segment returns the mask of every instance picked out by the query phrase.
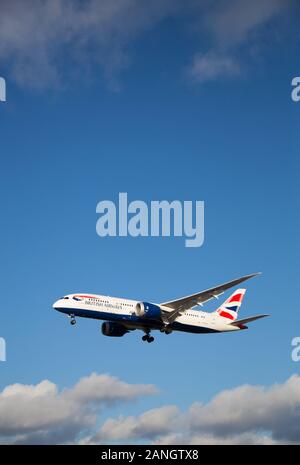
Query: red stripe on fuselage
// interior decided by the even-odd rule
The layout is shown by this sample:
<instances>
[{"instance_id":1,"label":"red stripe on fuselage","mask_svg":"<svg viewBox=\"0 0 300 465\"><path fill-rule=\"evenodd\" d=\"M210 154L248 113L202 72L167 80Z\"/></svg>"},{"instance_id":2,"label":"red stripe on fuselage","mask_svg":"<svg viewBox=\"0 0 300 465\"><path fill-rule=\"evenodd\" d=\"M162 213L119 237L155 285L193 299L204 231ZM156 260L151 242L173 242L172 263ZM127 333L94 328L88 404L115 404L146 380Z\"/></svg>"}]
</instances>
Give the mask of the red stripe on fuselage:
<instances>
[{"instance_id":1,"label":"red stripe on fuselage","mask_svg":"<svg viewBox=\"0 0 300 465\"><path fill-rule=\"evenodd\" d=\"M76 295L73 297L84 298L92 298L93 299L97 297L86 295Z\"/></svg>"}]
</instances>

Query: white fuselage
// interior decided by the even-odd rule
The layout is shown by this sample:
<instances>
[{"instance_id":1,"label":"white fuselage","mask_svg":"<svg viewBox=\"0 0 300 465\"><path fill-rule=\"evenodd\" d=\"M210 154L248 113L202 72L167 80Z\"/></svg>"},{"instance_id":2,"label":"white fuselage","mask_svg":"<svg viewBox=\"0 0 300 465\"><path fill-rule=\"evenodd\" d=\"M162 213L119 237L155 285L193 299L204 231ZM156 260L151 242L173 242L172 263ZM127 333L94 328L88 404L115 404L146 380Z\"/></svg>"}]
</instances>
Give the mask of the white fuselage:
<instances>
[{"instance_id":1,"label":"white fuselage","mask_svg":"<svg viewBox=\"0 0 300 465\"><path fill-rule=\"evenodd\" d=\"M72 317L83 317L115 322L123 326L129 330L135 329L150 330L159 330L164 331L164 322L160 319L154 319L136 315L136 308L140 301L106 296L93 294L78 293L76 294L70 294L58 300L54 303L53 308ZM168 325L169 332L174 331L181 331L193 333L203 333L235 331L241 329L237 326L233 326L229 324L227 319L222 317L215 312L209 313L202 311L190 309L177 317L175 321Z\"/></svg>"}]
</instances>

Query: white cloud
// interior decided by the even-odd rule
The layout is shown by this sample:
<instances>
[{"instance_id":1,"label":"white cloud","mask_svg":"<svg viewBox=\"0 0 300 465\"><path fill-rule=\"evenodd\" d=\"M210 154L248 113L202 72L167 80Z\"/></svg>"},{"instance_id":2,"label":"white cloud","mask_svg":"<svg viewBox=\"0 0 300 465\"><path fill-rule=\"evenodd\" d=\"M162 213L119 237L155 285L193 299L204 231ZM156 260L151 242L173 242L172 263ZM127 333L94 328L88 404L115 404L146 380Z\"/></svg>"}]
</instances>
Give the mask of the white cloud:
<instances>
[{"instance_id":1,"label":"white cloud","mask_svg":"<svg viewBox=\"0 0 300 465\"><path fill-rule=\"evenodd\" d=\"M83 2L78 0L2 0L0 20L0 68L8 67L11 75L19 85L40 89L60 87L68 84L70 80L79 79L96 74L97 78L101 75L111 89L119 90L119 73L130 65L130 47L141 35L150 30L154 34L154 29L162 20L180 16L184 26L188 22L196 22L202 38L198 46L198 51L192 60L188 74L196 83L224 76L237 76L237 71L242 65L238 63L236 52L242 46L252 44L262 27L289 10L295 0L221 0L217 2L213 0L191 0L184 2L177 0L153 0L149 3L145 0L87 0ZM211 49L206 43L211 42Z\"/></svg>"},{"instance_id":2,"label":"white cloud","mask_svg":"<svg viewBox=\"0 0 300 465\"><path fill-rule=\"evenodd\" d=\"M188 68L188 75L192 81L196 83L200 83L221 78L224 79L236 76L240 73L240 66L238 62L233 58L229 56L208 52L210 53L202 54L199 53L194 56L192 65Z\"/></svg>"},{"instance_id":3,"label":"white cloud","mask_svg":"<svg viewBox=\"0 0 300 465\"><path fill-rule=\"evenodd\" d=\"M167 406L148 411L136 417L122 417L115 419L108 419L102 426L97 434L92 437L91 442L108 442L122 440L141 440L152 441L156 444L263 444L300 443L300 379L299 375L294 375L282 384L276 384L268 388L257 386L246 385L221 392L206 404L196 403L192 404L187 412L180 412L176 406Z\"/></svg>"},{"instance_id":4,"label":"white cloud","mask_svg":"<svg viewBox=\"0 0 300 465\"><path fill-rule=\"evenodd\" d=\"M59 391L55 384L46 380L36 385L25 385L17 384L6 387L0 394L0 437L4 443L8 440L23 442L57 442L74 441L79 433L87 429L93 428L103 408L118 402L127 402L141 396L157 394L157 389L151 385L136 384L136 385L129 384L108 375L99 375L94 373L82 379L72 388Z\"/></svg>"},{"instance_id":5,"label":"white cloud","mask_svg":"<svg viewBox=\"0 0 300 465\"><path fill-rule=\"evenodd\" d=\"M63 84L63 80L71 75L65 75L66 67L73 74L79 75L87 73L89 66L98 65L110 86L116 89L118 85L117 73L128 65L128 44L142 32L153 26L174 9L177 3L170 0L155 0L149 3L142 0L90 0L83 2L75 0L3 0L1 4L0 27L0 62L9 63L13 77L19 84L42 89Z\"/></svg>"},{"instance_id":6,"label":"white cloud","mask_svg":"<svg viewBox=\"0 0 300 465\"><path fill-rule=\"evenodd\" d=\"M98 440L103 441L107 441L125 439L151 438L152 439L165 434L169 431L171 425L175 426L179 414L179 410L175 405L170 405L150 410L137 417L132 416L128 417L120 417L117 419L108 419L101 428L97 436L93 438L93 442Z\"/></svg>"},{"instance_id":7,"label":"white cloud","mask_svg":"<svg viewBox=\"0 0 300 465\"><path fill-rule=\"evenodd\" d=\"M191 429L201 432L212 433L221 437L225 437L246 432L265 431L271 432L274 439L296 441L300 441L300 376L294 375L283 384L275 385L269 388L245 385L232 390L224 391L219 394L207 405L204 405L196 403L190 407L189 414Z\"/></svg>"},{"instance_id":8,"label":"white cloud","mask_svg":"<svg viewBox=\"0 0 300 465\"><path fill-rule=\"evenodd\" d=\"M270 436L261 434L253 433L247 433L234 435L227 437L219 437L212 434L201 434L196 435L191 432L189 435L184 434L174 433L162 437L157 441L155 441L155 444L160 445L273 445L278 444L278 441L273 440Z\"/></svg>"},{"instance_id":9,"label":"white cloud","mask_svg":"<svg viewBox=\"0 0 300 465\"><path fill-rule=\"evenodd\" d=\"M154 385L130 384L108 375L93 374L81 379L71 388L61 390L52 382L45 380L35 385L14 384L7 387L0 393L0 443L52 444L71 443L90 444L109 443L121 441L142 441L158 444L271 444L300 443L300 376L292 375L286 382L268 387L245 385L222 391L206 404L195 402L184 412L174 405L167 405L146 411L136 416L122 416L107 419L98 427L100 416L104 408L110 408L112 404L134 400L141 396L157 394L157 389Z\"/></svg>"},{"instance_id":10,"label":"white cloud","mask_svg":"<svg viewBox=\"0 0 300 465\"><path fill-rule=\"evenodd\" d=\"M212 80L238 76L245 63L250 58L254 48L259 49L261 42L265 43L262 38L265 31L270 22L278 19L282 19L283 14L292 10L295 4L294 0L221 0L215 3L211 2L208 8L206 9L198 22L198 28L201 32L205 31L210 40L211 44L204 52L199 52L195 53L187 72L187 76L191 78L194 83L201 83ZM267 29L269 35L267 36L271 41L274 35ZM243 60L239 59L242 55Z\"/></svg>"},{"instance_id":11,"label":"white cloud","mask_svg":"<svg viewBox=\"0 0 300 465\"><path fill-rule=\"evenodd\" d=\"M294 3L293 0L253 0L249 2L248 0L231 0L230 2L222 0L216 3L216 7L208 11L204 21L204 25L215 43L222 48L239 44L248 39L251 34L259 29L260 26L264 25L288 8Z\"/></svg>"}]
</instances>

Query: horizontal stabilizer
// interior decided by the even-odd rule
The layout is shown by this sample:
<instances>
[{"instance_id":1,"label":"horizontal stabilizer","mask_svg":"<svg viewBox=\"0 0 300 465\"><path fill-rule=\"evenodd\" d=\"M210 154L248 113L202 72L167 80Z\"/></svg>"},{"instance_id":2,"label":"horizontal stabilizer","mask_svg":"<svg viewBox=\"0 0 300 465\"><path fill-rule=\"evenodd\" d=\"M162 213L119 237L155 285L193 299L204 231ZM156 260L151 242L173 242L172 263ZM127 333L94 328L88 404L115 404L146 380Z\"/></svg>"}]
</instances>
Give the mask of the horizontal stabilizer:
<instances>
[{"instance_id":1,"label":"horizontal stabilizer","mask_svg":"<svg viewBox=\"0 0 300 465\"><path fill-rule=\"evenodd\" d=\"M243 325L261 318L263 318L271 315L265 314L260 314L262 315L258 315L242 319L236 320L230 323L230 325L235 326Z\"/></svg>"}]
</instances>

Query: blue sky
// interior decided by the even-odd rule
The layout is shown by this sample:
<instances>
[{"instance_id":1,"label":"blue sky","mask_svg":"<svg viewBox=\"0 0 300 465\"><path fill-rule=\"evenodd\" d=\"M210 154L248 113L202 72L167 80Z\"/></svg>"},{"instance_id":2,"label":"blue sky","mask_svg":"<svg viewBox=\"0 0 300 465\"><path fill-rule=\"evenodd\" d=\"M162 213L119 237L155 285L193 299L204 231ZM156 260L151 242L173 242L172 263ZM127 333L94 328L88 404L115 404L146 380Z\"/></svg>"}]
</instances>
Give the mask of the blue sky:
<instances>
[{"instance_id":1,"label":"blue sky","mask_svg":"<svg viewBox=\"0 0 300 465\"><path fill-rule=\"evenodd\" d=\"M299 74L299 45L292 2L286 8L279 2L265 2L275 8L268 14L221 47L215 44L221 33L213 23L218 6L211 5L212 17L196 9L199 21L193 21L191 11L164 12L150 24L143 22L118 39L127 46L110 45L114 50L119 48L126 65L115 68L105 61L110 48L100 51L101 59L82 60L76 66L69 55L70 44L62 43L60 51L49 59L56 82L46 80L39 62L32 63L34 77L25 66L23 80L15 74L28 50L7 45L6 53L0 51L0 73L7 81L7 102L0 105L1 159L0 187L1 199L1 288L0 335L7 340L7 362L0 365L0 388L16 383L33 385L47 378L62 388L71 386L92 372L108 373L130 383L154 384L162 391L158 396L146 397L137 402L113 407L106 415L136 415L148 409L170 404L186 410L193 401L207 402L217 393L246 383L268 385L285 382L300 366L291 360L291 339L299 334L299 313L297 301L299 248L298 241L299 218L298 183L299 171L297 127L300 105L291 101L291 79ZM143 344L137 332L116 340L102 336L98 322L81 319L73 329L64 317L51 309L53 301L63 294L80 291L99 293L160 302L198 291L248 273L263 271L262 276L249 281L241 313L243 317L258 313L271 313L271 318L254 323L248 331L232 334L195 336L187 334L157 335L154 345ZM129 200L205 200L205 242L201 248L185 248L183 238L102 238L96 235L96 204L102 200L117 200L118 192L127 192ZM209 60L213 75L191 64L208 53L223 64L223 71ZM212 21L209 34L201 22L203 17ZM18 15L19 2L15 2L16 10L9 14Z\"/></svg>"}]
</instances>

